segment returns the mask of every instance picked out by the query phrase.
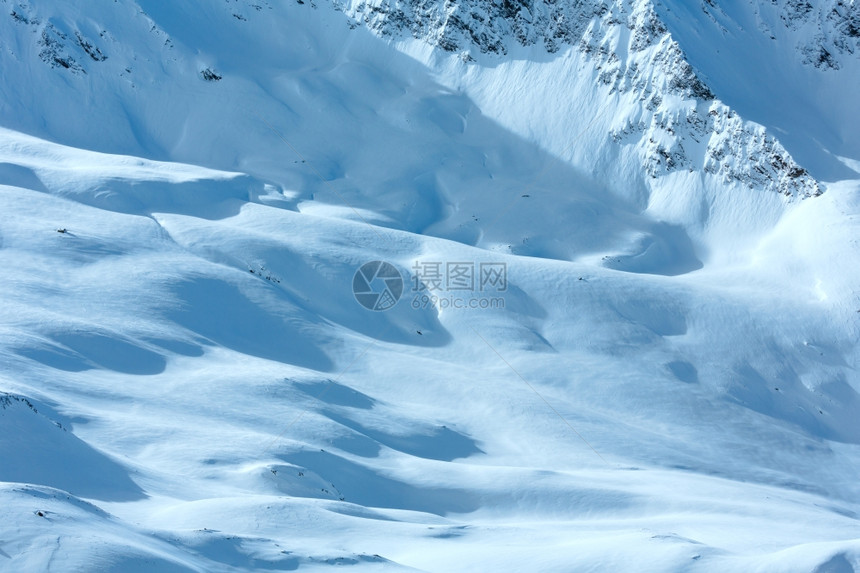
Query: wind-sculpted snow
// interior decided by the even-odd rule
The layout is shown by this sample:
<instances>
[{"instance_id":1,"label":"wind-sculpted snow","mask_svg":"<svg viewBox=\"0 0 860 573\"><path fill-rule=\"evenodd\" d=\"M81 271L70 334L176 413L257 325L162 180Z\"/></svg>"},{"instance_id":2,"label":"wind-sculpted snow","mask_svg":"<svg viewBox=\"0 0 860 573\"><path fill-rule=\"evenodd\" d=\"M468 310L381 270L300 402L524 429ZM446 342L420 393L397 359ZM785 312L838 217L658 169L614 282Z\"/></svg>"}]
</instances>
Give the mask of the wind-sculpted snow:
<instances>
[{"instance_id":1,"label":"wind-sculpted snow","mask_svg":"<svg viewBox=\"0 0 860 573\"><path fill-rule=\"evenodd\" d=\"M780 24L788 3L760 3L775 25L772 41L755 24L753 3L626 2L357 4L246 0L0 1L0 434L0 571L220 572L349 568L399 571L860 571L860 344L860 184L852 179L817 184L793 149L816 161L822 154L853 173L851 97L853 54L831 51L840 67L820 68L792 57L808 23ZM759 72L787 90L776 98L754 80L733 86L730 75L757 78L749 61L770 63ZM851 10L842 13L834 28L851 30ZM775 108L765 127L752 122L764 108ZM731 67L707 53L731 53ZM822 100L813 77L835 96ZM767 102L755 108L743 89Z\"/></svg>"}]
</instances>

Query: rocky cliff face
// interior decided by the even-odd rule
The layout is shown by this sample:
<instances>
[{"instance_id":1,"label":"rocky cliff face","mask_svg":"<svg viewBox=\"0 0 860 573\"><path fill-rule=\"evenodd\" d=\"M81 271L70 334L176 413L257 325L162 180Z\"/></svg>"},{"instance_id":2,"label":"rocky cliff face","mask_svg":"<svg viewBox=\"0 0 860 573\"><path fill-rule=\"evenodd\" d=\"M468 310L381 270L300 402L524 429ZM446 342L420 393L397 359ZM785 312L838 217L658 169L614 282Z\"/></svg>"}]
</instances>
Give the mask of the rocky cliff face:
<instances>
[{"instance_id":1,"label":"rocky cliff face","mask_svg":"<svg viewBox=\"0 0 860 573\"><path fill-rule=\"evenodd\" d=\"M780 25L796 35L795 46L802 56L803 63L822 69L837 70L841 68L840 59L843 57L860 56L860 9L853 0L829 0L813 3L808 0L770 0L770 3L751 3L755 10L760 30L775 40L774 29ZM706 2L713 9L719 9L711 2Z\"/></svg>"}]
</instances>

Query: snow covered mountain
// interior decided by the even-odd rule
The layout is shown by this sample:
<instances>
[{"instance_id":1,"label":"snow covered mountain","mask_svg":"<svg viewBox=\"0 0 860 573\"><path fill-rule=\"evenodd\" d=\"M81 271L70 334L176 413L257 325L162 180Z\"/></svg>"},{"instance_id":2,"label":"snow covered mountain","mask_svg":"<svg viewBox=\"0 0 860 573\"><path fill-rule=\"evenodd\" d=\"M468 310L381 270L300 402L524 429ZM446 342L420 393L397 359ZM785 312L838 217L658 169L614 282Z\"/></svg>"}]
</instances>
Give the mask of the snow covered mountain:
<instances>
[{"instance_id":1,"label":"snow covered mountain","mask_svg":"<svg viewBox=\"0 0 860 573\"><path fill-rule=\"evenodd\" d=\"M345 565L371 570L480 571L860 571L860 180L860 10L852 0L729 0L421 1L122 0L101 3L0 0L0 545L0 571L213 571L312 570Z\"/></svg>"}]
</instances>

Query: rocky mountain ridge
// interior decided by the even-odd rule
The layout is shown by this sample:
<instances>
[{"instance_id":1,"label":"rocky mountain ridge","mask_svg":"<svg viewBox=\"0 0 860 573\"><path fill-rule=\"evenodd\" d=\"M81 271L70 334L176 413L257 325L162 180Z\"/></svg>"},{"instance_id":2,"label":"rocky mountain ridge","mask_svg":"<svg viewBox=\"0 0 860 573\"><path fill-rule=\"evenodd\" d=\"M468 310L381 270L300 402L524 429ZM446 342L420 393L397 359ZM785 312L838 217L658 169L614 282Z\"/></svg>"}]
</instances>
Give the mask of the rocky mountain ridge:
<instances>
[{"instance_id":1,"label":"rocky mountain ridge","mask_svg":"<svg viewBox=\"0 0 860 573\"><path fill-rule=\"evenodd\" d=\"M467 61L474 61L478 54L504 59L514 45L541 46L551 55L567 44L593 60L599 83L611 87L610 93L633 93L641 102L645 112L637 117L626 117L610 134L615 143L629 142L634 134L644 170L650 177L699 168L726 183L738 182L751 189L769 189L790 198L805 198L820 195L823 189L803 167L797 164L784 147L761 127L743 120L715 95L685 58L685 53L662 22L651 0L578 1L570 3L537 1L473 2L403 2L362 0L351 5L340 6L350 17L382 36L394 39L410 36L457 55ZM848 38L854 28L852 17L834 10L833 29L845 29ZM785 7L786 25L799 26L799 8ZM683 100L681 108L663 105L664 99ZM720 9L711 2L703 2L704 11ZM704 141L705 149L693 153L692 149ZM841 44L846 51L854 48L844 40Z\"/></svg>"}]
</instances>

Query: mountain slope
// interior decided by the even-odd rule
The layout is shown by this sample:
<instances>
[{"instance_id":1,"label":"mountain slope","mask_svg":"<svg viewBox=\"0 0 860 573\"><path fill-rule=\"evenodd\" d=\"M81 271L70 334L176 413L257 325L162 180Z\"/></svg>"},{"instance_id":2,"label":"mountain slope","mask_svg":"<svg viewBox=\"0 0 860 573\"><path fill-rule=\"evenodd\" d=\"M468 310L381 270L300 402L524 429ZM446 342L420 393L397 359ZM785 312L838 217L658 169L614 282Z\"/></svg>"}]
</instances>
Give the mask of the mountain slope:
<instances>
[{"instance_id":1,"label":"mountain slope","mask_svg":"<svg viewBox=\"0 0 860 573\"><path fill-rule=\"evenodd\" d=\"M438 4L353 4L346 11L384 36L416 35L417 41L402 40L404 49L437 70L441 82L472 97L486 115L589 175L637 211L646 209L653 218L683 228L699 251L718 258L733 257L782 214L785 204L766 193L778 193L790 200L818 195L823 189L763 127L746 121L717 99L692 66L650 1L609 3L519 4L499 13L479 2L450 4L443 11ZM455 53L449 56L421 48L427 43ZM427 34L427 30L443 31L441 38Z\"/></svg>"},{"instance_id":2,"label":"mountain slope","mask_svg":"<svg viewBox=\"0 0 860 573\"><path fill-rule=\"evenodd\" d=\"M839 0L815 2L781 0L768 3L745 2L705 3L660 2L657 9L668 27L686 49L691 62L707 79L708 84L730 105L743 116L763 124L785 144L795 158L818 178L829 181L857 177L857 150L860 146L855 125L859 119L852 95L860 88L860 35L857 28L860 12L854 2ZM687 25L692 17L698 21L696 26Z\"/></svg>"},{"instance_id":3,"label":"mountain slope","mask_svg":"<svg viewBox=\"0 0 860 573\"><path fill-rule=\"evenodd\" d=\"M233 571L316 569L347 565L374 570L849 570L860 567L858 313L860 183L851 180L817 182L768 131L722 103L722 87L684 43L675 5L640 2L510 5L348 4L200 2L3 3L0 102L0 380L0 505L0 570ZM353 295L357 269L369 261L389 261L403 276L403 298L389 311L369 312ZM505 282L426 292L416 274L435 265L505 265ZM852 61L846 50L838 68L814 69L841 78Z\"/></svg>"}]
</instances>

